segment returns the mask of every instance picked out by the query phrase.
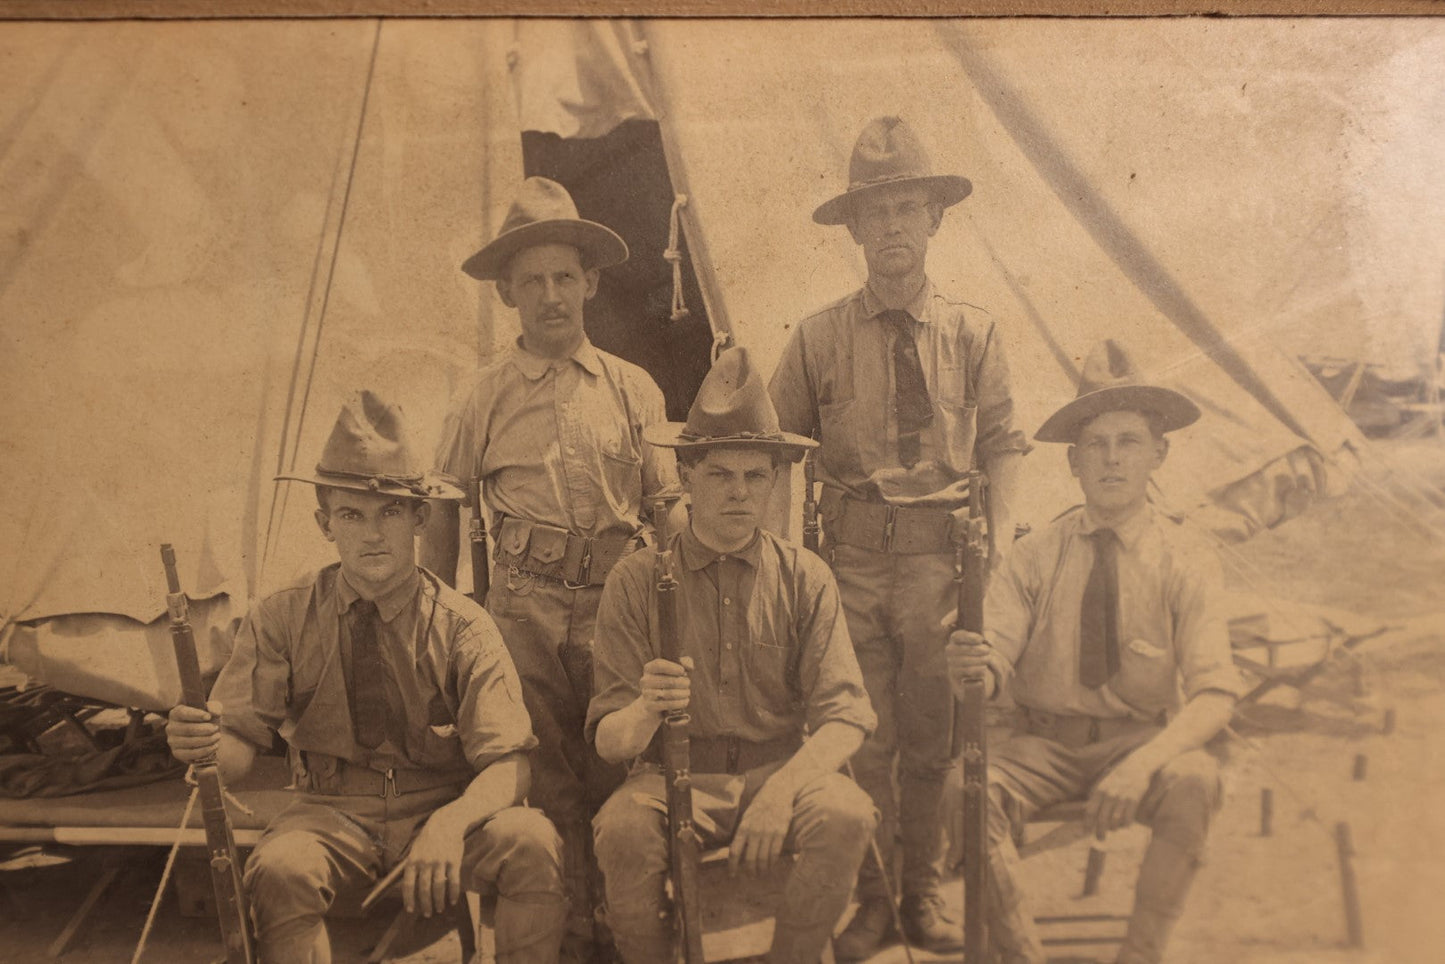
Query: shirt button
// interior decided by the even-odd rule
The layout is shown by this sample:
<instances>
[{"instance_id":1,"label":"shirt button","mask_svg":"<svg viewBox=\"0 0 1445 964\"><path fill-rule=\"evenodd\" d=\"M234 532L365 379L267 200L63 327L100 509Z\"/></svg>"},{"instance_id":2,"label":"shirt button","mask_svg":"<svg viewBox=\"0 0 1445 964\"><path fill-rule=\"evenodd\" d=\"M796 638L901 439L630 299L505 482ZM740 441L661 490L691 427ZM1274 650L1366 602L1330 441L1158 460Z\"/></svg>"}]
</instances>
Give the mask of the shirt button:
<instances>
[{"instance_id":1,"label":"shirt button","mask_svg":"<svg viewBox=\"0 0 1445 964\"><path fill-rule=\"evenodd\" d=\"M724 649L725 648L726 650L730 650L733 648L731 643L725 643Z\"/></svg>"},{"instance_id":2,"label":"shirt button","mask_svg":"<svg viewBox=\"0 0 1445 964\"><path fill-rule=\"evenodd\" d=\"M722 601L724 605L730 605L732 601L730 597L724 597Z\"/></svg>"}]
</instances>

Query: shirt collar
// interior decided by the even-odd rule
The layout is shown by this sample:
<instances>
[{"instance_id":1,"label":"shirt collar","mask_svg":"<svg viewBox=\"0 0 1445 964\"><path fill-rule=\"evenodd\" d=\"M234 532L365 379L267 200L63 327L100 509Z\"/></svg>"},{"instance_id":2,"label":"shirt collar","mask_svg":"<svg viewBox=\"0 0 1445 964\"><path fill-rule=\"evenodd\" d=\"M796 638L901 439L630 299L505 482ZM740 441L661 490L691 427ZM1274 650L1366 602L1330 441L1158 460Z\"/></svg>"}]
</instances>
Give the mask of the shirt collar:
<instances>
[{"instance_id":1,"label":"shirt collar","mask_svg":"<svg viewBox=\"0 0 1445 964\"><path fill-rule=\"evenodd\" d=\"M1147 502L1126 519L1106 528L1111 528L1122 545L1130 549L1152 522L1154 513L1153 506ZM1079 531L1087 537L1097 530L1105 527L1100 525L1086 504L1080 515Z\"/></svg>"},{"instance_id":2,"label":"shirt collar","mask_svg":"<svg viewBox=\"0 0 1445 964\"><path fill-rule=\"evenodd\" d=\"M680 535L679 542L681 564L689 571L698 571L724 557L736 558L756 569L758 564L761 552L761 537L756 531L753 539L741 549L731 553L720 553L703 544L696 536L689 525Z\"/></svg>"},{"instance_id":3,"label":"shirt collar","mask_svg":"<svg viewBox=\"0 0 1445 964\"><path fill-rule=\"evenodd\" d=\"M382 621L390 624L415 597L420 585L420 571L414 566L410 576L396 587L374 600ZM354 602L362 597L349 582L344 571L340 571L336 584L341 611L346 612Z\"/></svg>"},{"instance_id":4,"label":"shirt collar","mask_svg":"<svg viewBox=\"0 0 1445 964\"><path fill-rule=\"evenodd\" d=\"M512 364L527 378L532 381L540 380L550 368L566 360L573 361L590 374L598 377L603 371L598 351L584 334L582 342L567 359L559 360L536 355L523 348L520 335L515 344L511 357Z\"/></svg>"},{"instance_id":5,"label":"shirt collar","mask_svg":"<svg viewBox=\"0 0 1445 964\"><path fill-rule=\"evenodd\" d=\"M927 323L931 320L929 309L934 292L931 280L926 278L915 297L902 308L916 321ZM865 284L862 290L862 301L865 317L871 319L887 309L870 286Z\"/></svg>"}]
</instances>

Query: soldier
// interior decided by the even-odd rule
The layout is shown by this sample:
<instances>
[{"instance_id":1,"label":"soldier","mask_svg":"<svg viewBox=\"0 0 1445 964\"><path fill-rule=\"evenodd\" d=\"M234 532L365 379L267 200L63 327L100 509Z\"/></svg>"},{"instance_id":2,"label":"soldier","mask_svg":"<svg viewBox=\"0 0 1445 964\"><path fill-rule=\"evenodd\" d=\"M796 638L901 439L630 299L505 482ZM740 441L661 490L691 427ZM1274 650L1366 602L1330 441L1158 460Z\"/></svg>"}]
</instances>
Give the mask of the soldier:
<instances>
[{"instance_id":1,"label":"soldier","mask_svg":"<svg viewBox=\"0 0 1445 964\"><path fill-rule=\"evenodd\" d=\"M677 959L663 893L669 862L666 792L654 736L669 710L690 713L692 812L705 845L730 843L732 868L765 873L786 847L798 855L778 913L769 961L815 964L842 913L877 818L868 796L839 771L874 725L832 577L821 559L758 528L772 489L812 440L781 432L761 380L753 374L743 348L721 354L699 391L685 425L656 426L649 434L655 444L677 448L684 488L691 497L691 525L670 540L676 561L680 663L661 658L653 560L642 553L621 562L607 582L598 618L596 687L587 718L602 757L616 761L641 758L595 819L596 847L606 882L608 918L627 964L673 964Z\"/></svg>"},{"instance_id":2,"label":"soldier","mask_svg":"<svg viewBox=\"0 0 1445 964\"><path fill-rule=\"evenodd\" d=\"M324 917L338 891L360 889L401 862L402 897L408 910L429 916L458 901L464 889L495 889L498 961L548 963L556 959L566 912L558 835L541 812L520 806L530 783L526 753L535 745L514 670L492 621L480 607L416 565L414 539L426 523L430 500L462 497L451 485L425 477L410 446L400 409L363 390L345 405L313 474L282 477L316 484L316 523L338 552L339 562L261 601L244 620L207 712L182 705L171 710L166 734L175 757L190 764L215 755L224 780L238 779L278 732L286 744L297 799L269 825L244 870L261 960L269 964L331 960Z\"/></svg>"},{"instance_id":3,"label":"soldier","mask_svg":"<svg viewBox=\"0 0 1445 964\"><path fill-rule=\"evenodd\" d=\"M620 767L603 765L582 733L591 688L593 624L602 586L612 566L642 543L642 498L677 484L671 453L655 450L642 438L645 427L666 420L662 393L643 370L593 347L583 329L584 304L597 290L600 270L627 260L623 239L601 224L581 219L564 187L536 176L525 180L498 236L465 262L462 269L476 279L495 281L500 299L519 314L521 332L516 347L483 369L458 398L446 420L436 462L439 471L460 479L481 479L495 543L496 574L486 602L520 674L525 701L540 743L533 755L532 803L545 811L562 834L571 908L566 954L585 959L594 940L594 911L602 894L593 894L590 819L623 775ZM424 542L424 560L448 581L456 575L458 512L449 505L437 514Z\"/></svg>"},{"instance_id":4,"label":"soldier","mask_svg":"<svg viewBox=\"0 0 1445 964\"><path fill-rule=\"evenodd\" d=\"M878 834L887 867L894 867L895 837L902 836L902 924L909 943L939 952L962 948L961 926L942 914L940 802L950 762L953 700L946 681L941 617L953 606L950 512L968 505L967 472L981 467L990 480L990 530L998 535L995 554L1007 547L1014 526L1009 512L1020 456L1029 446L1014 428L1008 371L998 331L991 319L934 288L924 269L928 243L939 227L944 209L968 196L972 185L964 177L934 174L921 144L908 126L894 116L870 121L853 148L848 189L813 212L818 224L846 225L869 269L865 286L798 324L769 385L783 430L820 438L819 476L824 486L820 504L827 553L837 577L850 632L880 725L855 758L856 775L883 815ZM882 872L869 860L859 881L860 909L834 948L846 960L867 957L894 929Z\"/></svg>"},{"instance_id":5,"label":"soldier","mask_svg":"<svg viewBox=\"0 0 1445 964\"><path fill-rule=\"evenodd\" d=\"M1226 618L1220 608L1221 577L1217 557L1207 544L1148 503L1146 488L1170 449L1164 433L1190 425L1201 413L1191 401L1170 389L1140 384L1127 352L1110 340L1087 357L1077 397L1049 418L1034 437L1041 442L1069 443L1068 462L1086 502L1020 542L987 594L984 635L953 632L947 655L952 681L960 688L965 677L982 678L987 693L1009 688L1020 711L1020 731L989 751L989 931L1006 964L1038 964L1046 958L1016 877L1018 860L1009 825L1051 804L1087 795L1086 825L1099 834L1140 821L1153 829L1137 881L1134 907L1118 964L1158 963L1201 859L1209 824L1221 796L1217 760L1203 747L1227 725L1243 683L1231 659Z\"/></svg>"}]
</instances>

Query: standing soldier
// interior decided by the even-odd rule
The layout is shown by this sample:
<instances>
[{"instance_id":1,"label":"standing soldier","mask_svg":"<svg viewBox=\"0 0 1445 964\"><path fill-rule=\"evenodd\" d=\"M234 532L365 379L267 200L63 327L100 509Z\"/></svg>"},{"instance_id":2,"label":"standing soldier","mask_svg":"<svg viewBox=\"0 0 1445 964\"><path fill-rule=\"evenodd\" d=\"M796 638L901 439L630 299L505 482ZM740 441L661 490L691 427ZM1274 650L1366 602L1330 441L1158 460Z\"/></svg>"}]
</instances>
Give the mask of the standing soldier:
<instances>
[{"instance_id":1,"label":"standing soldier","mask_svg":"<svg viewBox=\"0 0 1445 964\"><path fill-rule=\"evenodd\" d=\"M902 830L902 924L909 943L935 951L962 948L961 926L941 913L941 797L950 762L953 703L945 675L943 617L954 603L950 513L968 505L968 471L980 467L990 481L989 527L1001 551L1014 530L1010 510L1020 456L1029 446L1014 426L1007 364L996 326L984 314L935 289L924 270L928 242L940 226L943 210L968 196L972 184L961 176L933 174L922 144L898 117L881 117L867 124L853 149L847 191L818 207L812 218L822 225L846 225L868 264L866 285L798 324L770 383L782 429L820 439L821 511L828 554L839 582L848 626L880 725L855 758L857 777L883 815L878 832L886 866L892 868L895 837ZM841 958L858 959L868 956L893 931L893 913L879 868L867 861L859 880L860 910L834 947ZM895 757L899 790L895 803Z\"/></svg>"},{"instance_id":2,"label":"standing soldier","mask_svg":"<svg viewBox=\"0 0 1445 964\"><path fill-rule=\"evenodd\" d=\"M476 279L494 281L501 300L517 311L522 329L516 347L481 370L448 413L436 459L438 469L458 479L480 479L495 542L496 571L485 605L498 625L521 678L524 698L540 743L533 755L532 803L547 813L563 837L571 909L564 954L581 960L589 956L600 893L591 848L590 818L623 776L621 768L603 764L582 734L591 691L593 626L602 585L613 565L642 544L642 498L677 484L672 456L645 443L643 429L666 419L662 393L644 370L595 348L584 333L583 306L596 293L600 270L628 259L624 241L604 225L581 219L564 187L540 176L525 179L498 236L465 262L463 270ZM454 579L458 548L458 512L449 506L428 530L424 559L445 579Z\"/></svg>"}]
</instances>

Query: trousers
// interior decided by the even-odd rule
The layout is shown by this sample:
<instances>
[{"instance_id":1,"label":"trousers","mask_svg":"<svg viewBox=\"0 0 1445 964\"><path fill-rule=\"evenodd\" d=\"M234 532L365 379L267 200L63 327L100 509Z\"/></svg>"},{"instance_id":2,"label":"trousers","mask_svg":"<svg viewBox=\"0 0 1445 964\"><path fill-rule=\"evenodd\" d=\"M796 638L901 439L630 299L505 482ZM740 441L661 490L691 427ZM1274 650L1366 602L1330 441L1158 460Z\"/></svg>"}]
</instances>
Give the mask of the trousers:
<instances>
[{"instance_id":1,"label":"trousers","mask_svg":"<svg viewBox=\"0 0 1445 964\"><path fill-rule=\"evenodd\" d=\"M324 917L339 892L366 889L401 859L409 843L433 810L456 797L452 787L389 798L304 794L273 820L247 862L244 877L262 964L311 964L330 960L330 947ZM550 964L556 960L565 913L559 842L554 828L538 810L514 806L497 813L467 836L463 861L464 888L497 895L495 930L498 960L518 964Z\"/></svg>"},{"instance_id":2,"label":"trousers","mask_svg":"<svg viewBox=\"0 0 1445 964\"><path fill-rule=\"evenodd\" d=\"M769 961L793 964L816 964L848 902L852 884L877 820L871 800L847 777L834 773L816 779L799 790L783 849L796 855L777 914ZM666 894L669 856L665 781L658 766L640 763L630 777L606 803L594 821L595 847L605 880L608 918L618 949L627 964L676 964L672 908ZM777 763L742 774L692 773L693 817L705 847L728 844L746 807Z\"/></svg>"},{"instance_id":3,"label":"trousers","mask_svg":"<svg viewBox=\"0 0 1445 964\"><path fill-rule=\"evenodd\" d=\"M987 901L990 937L1006 964L1041 964L1047 959L1025 894L1019 883L1019 859L1012 831L1013 826L1052 804L1085 797L1099 780L1133 751L1160 732L1157 724L1139 723L1104 739L1072 746L1034 733L1019 733L989 750L988 819L990 890ZM1182 911L1189 888L1202 859L1210 823L1223 798L1218 761L1202 748L1181 754L1156 772L1135 817L1152 830L1136 886L1134 907L1118 961L1122 964L1156 964L1161 960L1170 930Z\"/></svg>"},{"instance_id":4,"label":"trousers","mask_svg":"<svg viewBox=\"0 0 1445 964\"><path fill-rule=\"evenodd\" d=\"M946 636L941 620L955 605L952 556L944 554L892 554L841 544L829 547L848 626L867 691L878 718L877 728L852 759L858 784L870 795L880 815L878 840L885 867L895 867L899 842L902 848L902 893L907 896L936 897L942 876L942 802L944 785L952 760L953 697L948 685L944 652ZM875 860L863 863L857 888L860 901L884 899L888 891Z\"/></svg>"},{"instance_id":5,"label":"trousers","mask_svg":"<svg viewBox=\"0 0 1445 964\"><path fill-rule=\"evenodd\" d=\"M563 839L564 867L570 906L568 933L585 942L592 941L595 908L602 903L600 876L591 851L591 819L625 775L625 767L603 762L582 732L592 686L592 639L602 586L571 589L559 582L527 573L500 570L491 585L487 608L497 625L519 675L525 704L539 745L530 756L532 780L529 801L551 819Z\"/></svg>"}]
</instances>

